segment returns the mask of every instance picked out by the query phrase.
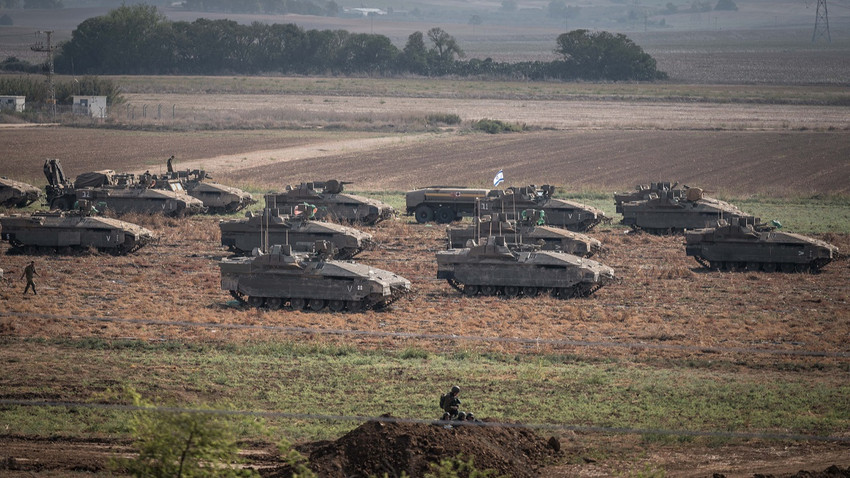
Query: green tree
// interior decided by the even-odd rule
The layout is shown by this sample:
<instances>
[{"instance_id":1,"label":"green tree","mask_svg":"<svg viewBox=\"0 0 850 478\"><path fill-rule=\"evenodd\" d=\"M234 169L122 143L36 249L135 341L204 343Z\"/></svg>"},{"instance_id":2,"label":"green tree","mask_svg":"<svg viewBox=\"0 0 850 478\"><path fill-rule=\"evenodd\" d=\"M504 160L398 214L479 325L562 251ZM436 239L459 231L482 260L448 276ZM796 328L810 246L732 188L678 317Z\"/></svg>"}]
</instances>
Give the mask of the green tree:
<instances>
[{"instance_id":1,"label":"green tree","mask_svg":"<svg viewBox=\"0 0 850 478\"><path fill-rule=\"evenodd\" d=\"M455 60L455 56L462 58L465 54L457 43L454 37L438 27L433 27L426 33L434 45L433 48L440 62L444 64L450 63Z\"/></svg>"},{"instance_id":2,"label":"green tree","mask_svg":"<svg viewBox=\"0 0 850 478\"><path fill-rule=\"evenodd\" d=\"M429 67L428 58L429 54L424 41L424 36L422 32L415 32L409 36L406 44L402 52L399 57L399 61L400 69L408 71L415 74L426 75L429 73Z\"/></svg>"},{"instance_id":3,"label":"green tree","mask_svg":"<svg viewBox=\"0 0 850 478\"><path fill-rule=\"evenodd\" d=\"M236 441L227 422L219 416L211 413L167 412L145 409L153 407L142 399L138 393L130 391L135 406L144 407L130 420L130 426L138 456L133 459L119 461L133 476L144 477L171 477L180 478L203 477L227 477L260 476L252 470L242 469L232 466L239 462Z\"/></svg>"},{"instance_id":4,"label":"green tree","mask_svg":"<svg viewBox=\"0 0 850 478\"><path fill-rule=\"evenodd\" d=\"M667 78L665 74L657 70L655 60L625 35L606 32L591 32L581 29L558 35L556 52L564 57L566 73L571 76L589 79L628 80L651 80Z\"/></svg>"}]
</instances>

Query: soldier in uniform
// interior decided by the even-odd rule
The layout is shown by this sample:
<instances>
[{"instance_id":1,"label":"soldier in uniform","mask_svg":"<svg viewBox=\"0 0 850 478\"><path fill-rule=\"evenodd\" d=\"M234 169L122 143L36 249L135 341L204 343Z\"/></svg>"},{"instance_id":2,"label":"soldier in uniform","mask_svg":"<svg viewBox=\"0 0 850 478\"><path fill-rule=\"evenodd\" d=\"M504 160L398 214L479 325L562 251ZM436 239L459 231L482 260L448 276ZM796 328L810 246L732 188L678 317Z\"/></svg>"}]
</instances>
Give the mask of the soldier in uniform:
<instances>
[{"instance_id":1,"label":"soldier in uniform","mask_svg":"<svg viewBox=\"0 0 850 478\"><path fill-rule=\"evenodd\" d=\"M174 172L173 167L173 160L175 159L174 155L171 155L169 159L168 157L167 164L167 171L168 173L172 173Z\"/></svg>"},{"instance_id":2,"label":"soldier in uniform","mask_svg":"<svg viewBox=\"0 0 850 478\"><path fill-rule=\"evenodd\" d=\"M457 385L453 385L449 393L445 394L440 397L440 406L445 411L441 420L454 420L458 418L459 408L461 401L458 397L460 389Z\"/></svg>"},{"instance_id":3,"label":"soldier in uniform","mask_svg":"<svg viewBox=\"0 0 850 478\"><path fill-rule=\"evenodd\" d=\"M37 295L37 293L33 278L35 275L39 275L35 269L34 261L31 261L26 267L21 277L22 278L26 277L27 283L23 294L25 295L30 288L31 287L34 295Z\"/></svg>"}]
</instances>

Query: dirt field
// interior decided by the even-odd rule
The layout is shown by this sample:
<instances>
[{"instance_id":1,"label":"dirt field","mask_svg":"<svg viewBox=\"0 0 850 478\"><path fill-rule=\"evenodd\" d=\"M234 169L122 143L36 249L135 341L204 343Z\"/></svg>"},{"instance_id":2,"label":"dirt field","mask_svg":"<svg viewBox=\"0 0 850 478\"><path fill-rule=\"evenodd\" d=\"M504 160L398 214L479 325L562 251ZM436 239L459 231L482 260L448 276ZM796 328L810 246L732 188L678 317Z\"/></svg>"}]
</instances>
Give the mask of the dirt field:
<instances>
[{"instance_id":1,"label":"dirt field","mask_svg":"<svg viewBox=\"0 0 850 478\"><path fill-rule=\"evenodd\" d=\"M60 158L69 177L88 171L106 169L121 171L163 171L166 158L175 153L178 168L204 168L220 182L278 191L286 185L319 178L338 178L354 182L356 190L406 190L430 184L487 185L495 171L503 168L508 184L554 183L570 191L609 191L631 189L636 183L671 178L718 193L741 195L756 193L790 196L845 193L850 189L850 136L844 131L691 131L586 129L497 135L477 134L406 134L233 131L192 133L159 133L67 128L0 129L0 140L13 151L0 162L0 174L40 186L46 183L41 170L45 158Z\"/></svg>"},{"instance_id":2,"label":"dirt field","mask_svg":"<svg viewBox=\"0 0 850 478\"><path fill-rule=\"evenodd\" d=\"M103 256L10 255L6 244L0 245L0 263L8 279L0 288L0 312L15 314L0 321L0 333L11 340L3 350L5 373L0 375L0 398L20 398L17 392L37 372L28 366L28 349L15 338L52 337L235 342L306 337L278 331L136 324L125 319L316 328L308 341L349 343L362 348L401 349L412 346L440 352L457 348L516 353L572 353L603 360L721 360L749 375L804 366L809 380L834 380L846 373L850 319L850 262L844 257L815 275L707 272L685 255L681 237L658 237L603 228L592 233L606 248L595 258L614 268L620 280L583 300L464 298L435 277L434 251L442 249L443 228L414 224L407 217L368 228L380 246L358 256L356 260L399 273L412 281L414 293L387 312L354 314L266 312L228 307L231 297L220 290L217 261L227 254L219 246L218 217L197 217L183 221L131 215L128 219L154 229L161 240L128 257ZM222 182L280 190L287 183L333 177L354 181L359 191L401 190L433 183L488 184L494 171L502 167L510 184L551 182L571 190L609 191L632 188L635 183L669 178L735 196L764 191L782 195L847 194L850 177L848 121L843 108L722 108L674 105L621 105L567 103L575 117L564 113L565 105L477 102L458 109L464 116L500 112L499 119L518 121L526 117L558 128L518 134L493 135L453 132L401 135L395 134L301 131L138 132L73 128L0 129L0 140L11 153L0 158L0 174L44 185L41 169L44 157L60 157L69 175L104 168L135 171L164 167L164 159L175 153L179 168L203 166ZM776 443L754 442L716 447L646 445L642 461L667 470L669 476L751 476L755 472L785 477L802 469L820 472L831 465L850 466L847 443ZM104 470L109 453L127 451L125 440L54 439L0 434L0 448L18 457L1 465L2 474L10 476L58 476ZM602 476L641 472L629 461L612 458L600 463L582 454L590 442L602 444L614 458L621 448L644 446L633 436L582 435L561 437L562 448L575 461L540 471L541 476ZM424 338L341 337L322 334L321 329L432 334L462 333L468 336L569 340L600 344L641 343L648 347L550 345L539 348L520 343L473 340L448 344ZM83 385L70 373L52 375L62 392L52 400L83 401L112 384L107 376ZM40 295L22 297L21 270L31 258L39 264ZM273 475L277 462L266 445L252 446L250 461ZM331 108L380 108L378 99L350 99ZM850 234L826 234L818 236L850 252ZM826 354L814 357L757 353L763 349ZM385 103L387 109L403 107L394 100ZM449 108L453 102L444 100L433 108ZM409 105L429 112L432 106ZM198 400L210 398L197 390Z\"/></svg>"}]
</instances>

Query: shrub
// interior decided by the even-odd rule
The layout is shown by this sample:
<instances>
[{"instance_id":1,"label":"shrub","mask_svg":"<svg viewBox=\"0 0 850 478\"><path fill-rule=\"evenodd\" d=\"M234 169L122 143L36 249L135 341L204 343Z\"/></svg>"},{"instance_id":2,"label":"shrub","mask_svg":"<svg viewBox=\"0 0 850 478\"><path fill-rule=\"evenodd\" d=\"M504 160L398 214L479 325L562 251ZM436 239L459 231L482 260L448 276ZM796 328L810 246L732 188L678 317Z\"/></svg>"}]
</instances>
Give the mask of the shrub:
<instances>
[{"instance_id":1,"label":"shrub","mask_svg":"<svg viewBox=\"0 0 850 478\"><path fill-rule=\"evenodd\" d=\"M485 118L472 123L472 128L474 129L484 131L491 134L494 134L506 132L521 132L526 129L525 125L504 122L500 120L494 120Z\"/></svg>"}]
</instances>

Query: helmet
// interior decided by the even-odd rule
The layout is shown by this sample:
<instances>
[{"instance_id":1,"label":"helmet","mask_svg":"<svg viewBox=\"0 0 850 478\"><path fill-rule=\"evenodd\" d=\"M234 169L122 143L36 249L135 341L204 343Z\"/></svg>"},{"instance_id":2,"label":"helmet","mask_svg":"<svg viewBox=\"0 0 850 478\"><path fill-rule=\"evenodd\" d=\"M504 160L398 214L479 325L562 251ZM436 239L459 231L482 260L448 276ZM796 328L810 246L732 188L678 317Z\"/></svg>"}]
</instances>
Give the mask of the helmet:
<instances>
[{"instance_id":1,"label":"helmet","mask_svg":"<svg viewBox=\"0 0 850 478\"><path fill-rule=\"evenodd\" d=\"M460 388L456 385L453 385L451 389L451 393L458 393L460 392Z\"/></svg>"},{"instance_id":2,"label":"helmet","mask_svg":"<svg viewBox=\"0 0 850 478\"><path fill-rule=\"evenodd\" d=\"M462 421L466 420L466 413L461 411L462 412L458 412L457 419L458 420Z\"/></svg>"},{"instance_id":3,"label":"helmet","mask_svg":"<svg viewBox=\"0 0 850 478\"><path fill-rule=\"evenodd\" d=\"M475 418L472 412L468 412L466 415L466 420L469 421L474 421L475 419Z\"/></svg>"}]
</instances>

